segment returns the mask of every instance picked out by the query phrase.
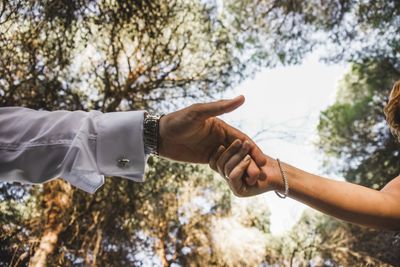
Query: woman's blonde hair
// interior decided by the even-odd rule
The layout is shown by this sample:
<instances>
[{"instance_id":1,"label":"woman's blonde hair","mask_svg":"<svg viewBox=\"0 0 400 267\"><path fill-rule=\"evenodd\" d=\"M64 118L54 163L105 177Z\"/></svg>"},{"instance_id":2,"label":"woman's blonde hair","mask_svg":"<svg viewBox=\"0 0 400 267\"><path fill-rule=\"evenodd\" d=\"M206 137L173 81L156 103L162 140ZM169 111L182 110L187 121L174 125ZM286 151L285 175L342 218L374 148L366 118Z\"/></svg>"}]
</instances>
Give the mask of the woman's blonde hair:
<instances>
[{"instance_id":1,"label":"woman's blonde hair","mask_svg":"<svg viewBox=\"0 0 400 267\"><path fill-rule=\"evenodd\" d=\"M385 107L384 110L385 115L391 131L394 136L397 137L397 138L400 143L400 81L397 81L394 85L391 91L388 102Z\"/></svg>"}]
</instances>

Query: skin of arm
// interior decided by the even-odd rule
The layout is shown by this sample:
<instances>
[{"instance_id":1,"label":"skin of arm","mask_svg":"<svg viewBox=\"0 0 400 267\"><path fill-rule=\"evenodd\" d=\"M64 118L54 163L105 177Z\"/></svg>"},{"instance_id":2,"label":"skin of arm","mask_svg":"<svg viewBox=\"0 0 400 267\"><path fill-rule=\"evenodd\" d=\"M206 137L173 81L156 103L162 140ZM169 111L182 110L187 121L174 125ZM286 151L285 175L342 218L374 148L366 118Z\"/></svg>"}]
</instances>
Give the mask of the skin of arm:
<instances>
[{"instance_id":1,"label":"skin of arm","mask_svg":"<svg viewBox=\"0 0 400 267\"><path fill-rule=\"evenodd\" d=\"M400 176L395 178L380 191L375 190L359 185L343 181L338 181L311 174L295 167L283 163L281 167L285 169L289 180L290 188L289 196L322 212L338 218L347 221L376 228L381 228L393 230L400 230ZM284 185L281 178L277 177L273 178L271 176L271 180L275 180L275 188L282 193Z\"/></svg>"},{"instance_id":2,"label":"skin of arm","mask_svg":"<svg viewBox=\"0 0 400 267\"><path fill-rule=\"evenodd\" d=\"M396 177L381 190L375 190L348 182L333 180L309 173L300 169L285 163L281 163L283 169L286 173L289 185L289 197L297 200L309 206L322 212L340 219L350 222L371 227L393 230L400 230L400 176ZM260 167L266 178L260 179L253 185L248 185L245 181L243 174L249 165L249 160L246 161L245 145L239 140L234 142L228 149L222 148L210 160L211 167L223 172L224 176L229 176L228 182L235 195L242 197L254 195L274 190L281 192L285 191L282 175L276 160L266 155L265 156L265 165Z\"/></svg>"}]
</instances>

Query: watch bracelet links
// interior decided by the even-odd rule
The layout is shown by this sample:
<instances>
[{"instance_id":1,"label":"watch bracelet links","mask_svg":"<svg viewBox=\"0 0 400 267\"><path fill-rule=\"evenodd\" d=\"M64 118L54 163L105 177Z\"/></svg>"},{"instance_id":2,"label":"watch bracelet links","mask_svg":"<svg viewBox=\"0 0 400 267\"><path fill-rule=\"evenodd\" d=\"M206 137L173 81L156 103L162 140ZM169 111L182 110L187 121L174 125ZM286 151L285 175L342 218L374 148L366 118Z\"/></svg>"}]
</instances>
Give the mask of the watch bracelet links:
<instances>
[{"instance_id":1,"label":"watch bracelet links","mask_svg":"<svg viewBox=\"0 0 400 267\"><path fill-rule=\"evenodd\" d=\"M144 117L145 116L143 124L143 132L144 150L145 154L149 155L151 154L159 156L158 150L159 148L160 133L159 135L159 124L160 118L164 115L157 115L153 114L145 113Z\"/></svg>"}]
</instances>

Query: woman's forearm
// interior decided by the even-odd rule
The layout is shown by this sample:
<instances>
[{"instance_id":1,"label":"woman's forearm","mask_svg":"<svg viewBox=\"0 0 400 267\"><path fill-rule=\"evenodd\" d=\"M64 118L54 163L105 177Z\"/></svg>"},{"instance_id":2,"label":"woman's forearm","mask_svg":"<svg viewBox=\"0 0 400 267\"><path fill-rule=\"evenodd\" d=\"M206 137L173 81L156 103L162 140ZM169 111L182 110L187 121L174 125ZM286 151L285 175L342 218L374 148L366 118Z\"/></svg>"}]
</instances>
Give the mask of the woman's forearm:
<instances>
[{"instance_id":1,"label":"woman's forearm","mask_svg":"<svg viewBox=\"0 0 400 267\"><path fill-rule=\"evenodd\" d=\"M290 189L289 196L320 211L338 218L351 222L379 228L393 229L400 229L400 177L396 178L381 191L374 190L366 187L342 181L333 180L314 175L294 167L287 164L282 165L287 174ZM282 177L275 177L276 187L279 191L283 191ZM280 176L280 172L276 172L276 176Z\"/></svg>"}]
</instances>

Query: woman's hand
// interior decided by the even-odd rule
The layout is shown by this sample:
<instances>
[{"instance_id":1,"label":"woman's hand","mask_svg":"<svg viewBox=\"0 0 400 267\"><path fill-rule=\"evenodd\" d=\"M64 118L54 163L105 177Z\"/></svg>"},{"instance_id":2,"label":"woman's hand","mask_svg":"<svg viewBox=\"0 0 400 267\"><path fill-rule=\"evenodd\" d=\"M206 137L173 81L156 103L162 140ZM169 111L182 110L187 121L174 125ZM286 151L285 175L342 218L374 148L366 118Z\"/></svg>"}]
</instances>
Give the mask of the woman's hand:
<instances>
[{"instance_id":1,"label":"woman's hand","mask_svg":"<svg viewBox=\"0 0 400 267\"><path fill-rule=\"evenodd\" d=\"M245 197L256 195L269 191L273 189L271 181L268 179L266 166L259 166L262 172L257 181L250 185L246 180L246 173L250 165L251 160L251 156L248 154L252 144L247 140L243 142L237 138L227 149L222 145L218 149L210 158L209 164L212 169L219 172L222 177L227 181L231 189L236 196Z\"/></svg>"}]
</instances>

